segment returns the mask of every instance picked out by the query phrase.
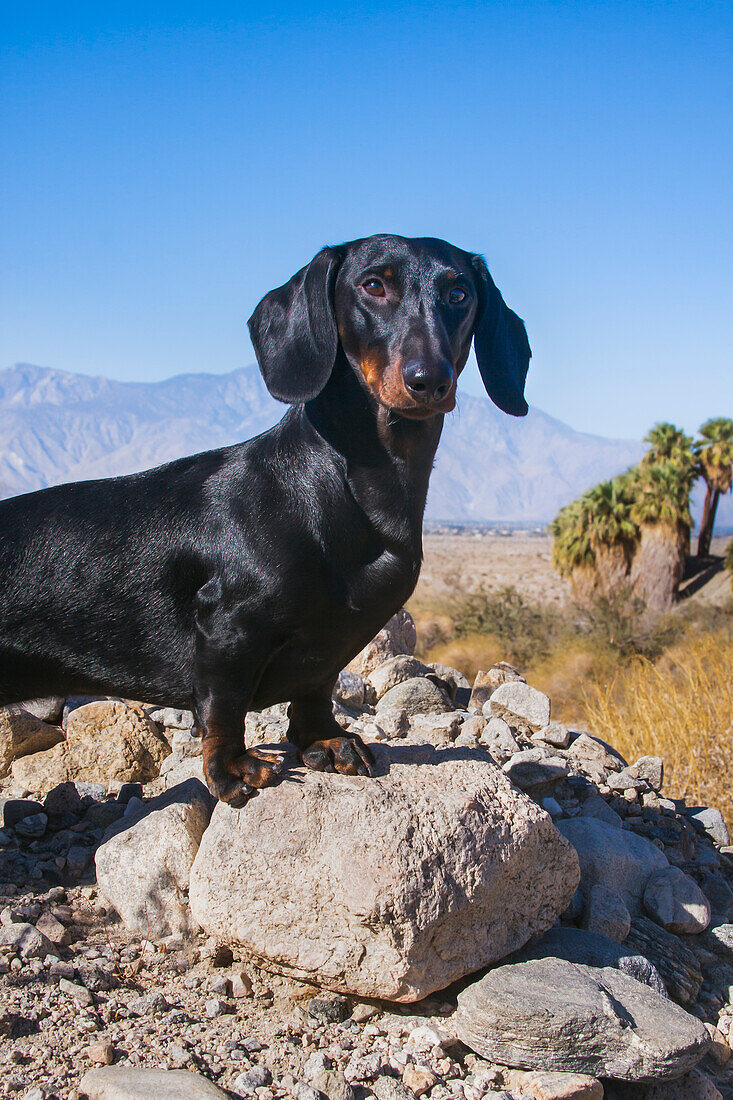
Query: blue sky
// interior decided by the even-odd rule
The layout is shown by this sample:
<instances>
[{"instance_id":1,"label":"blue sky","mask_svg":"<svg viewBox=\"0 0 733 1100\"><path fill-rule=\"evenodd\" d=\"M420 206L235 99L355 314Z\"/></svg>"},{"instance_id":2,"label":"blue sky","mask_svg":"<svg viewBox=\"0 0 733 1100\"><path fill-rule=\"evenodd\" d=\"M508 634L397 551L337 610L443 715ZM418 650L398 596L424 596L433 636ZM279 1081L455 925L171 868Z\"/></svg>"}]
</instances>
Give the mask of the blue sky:
<instances>
[{"instance_id":1,"label":"blue sky","mask_svg":"<svg viewBox=\"0 0 733 1100\"><path fill-rule=\"evenodd\" d=\"M230 370L253 360L244 322L261 295L286 279L323 245L377 232L440 236L485 255L507 302L526 319L534 354L527 395L532 403L582 430L638 438L655 420L670 419L691 430L710 415L733 415L731 336L731 142L733 5L713 3L518 3L364 4L349 5L109 5L16 5L3 24L0 99L0 368L20 361L124 379L157 379L181 372ZM474 367L467 369L466 390L481 391Z\"/></svg>"}]
</instances>

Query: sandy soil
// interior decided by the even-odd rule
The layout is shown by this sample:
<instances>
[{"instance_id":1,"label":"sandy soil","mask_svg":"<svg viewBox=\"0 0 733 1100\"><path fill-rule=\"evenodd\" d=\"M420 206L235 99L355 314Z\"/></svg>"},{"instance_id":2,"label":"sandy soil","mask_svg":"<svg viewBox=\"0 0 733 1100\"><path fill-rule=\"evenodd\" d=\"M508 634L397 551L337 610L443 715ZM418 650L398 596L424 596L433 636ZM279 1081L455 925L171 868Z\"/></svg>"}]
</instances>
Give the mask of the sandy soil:
<instances>
[{"instance_id":1,"label":"sandy soil","mask_svg":"<svg viewBox=\"0 0 733 1100\"><path fill-rule=\"evenodd\" d=\"M424 540L424 562L419 583L412 601L416 608L428 610L432 602L448 600L458 594L477 590L484 585L491 591L512 585L531 603L542 603L564 606L570 599L570 586L554 570L551 562L552 540L547 534L521 531L503 535L488 532L468 531L462 534L426 533ZM723 604L730 596L730 576L721 570L706 581L690 598L706 603ZM712 554L723 555L728 539L714 539Z\"/></svg>"}]
</instances>

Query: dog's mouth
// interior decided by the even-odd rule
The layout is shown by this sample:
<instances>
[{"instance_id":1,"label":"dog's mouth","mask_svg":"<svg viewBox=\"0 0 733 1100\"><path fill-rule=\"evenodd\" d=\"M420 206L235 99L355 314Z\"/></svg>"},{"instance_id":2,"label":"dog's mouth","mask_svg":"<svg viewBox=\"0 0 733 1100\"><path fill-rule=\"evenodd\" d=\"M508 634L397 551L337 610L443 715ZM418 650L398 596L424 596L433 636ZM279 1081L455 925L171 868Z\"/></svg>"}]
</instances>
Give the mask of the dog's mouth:
<instances>
[{"instance_id":1,"label":"dog's mouth","mask_svg":"<svg viewBox=\"0 0 733 1100\"><path fill-rule=\"evenodd\" d=\"M409 406L404 406L391 404L385 405L389 410L404 418L416 420L424 420L438 415L452 412L456 405L455 388L448 396L438 403L414 403Z\"/></svg>"}]
</instances>

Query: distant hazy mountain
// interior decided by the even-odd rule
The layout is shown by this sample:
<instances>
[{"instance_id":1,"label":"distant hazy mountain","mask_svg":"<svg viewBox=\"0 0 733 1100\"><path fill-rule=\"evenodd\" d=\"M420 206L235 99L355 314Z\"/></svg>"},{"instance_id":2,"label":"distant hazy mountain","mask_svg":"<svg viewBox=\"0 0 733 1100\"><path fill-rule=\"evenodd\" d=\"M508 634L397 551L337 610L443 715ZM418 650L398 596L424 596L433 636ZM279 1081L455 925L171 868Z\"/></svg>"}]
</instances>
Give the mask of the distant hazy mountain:
<instances>
[{"instance_id":1,"label":"distant hazy mountain","mask_svg":"<svg viewBox=\"0 0 733 1100\"><path fill-rule=\"evenodd\" d=\"M71 480L105 477L147 468L181 456L244 440L274 424L285 408L270 397L255 365L225 375L189 374L154 383L125 383L20 364L0 372L0 496L8 496ZM427 517L438 520L471 521L547 521L567 502L588 486L633 464L641 454L641 444L580 433L534 408L524 420L505 416L489 400L463 395L456 412L447 419L431 484Z\"/></svg>"}]
</instances>

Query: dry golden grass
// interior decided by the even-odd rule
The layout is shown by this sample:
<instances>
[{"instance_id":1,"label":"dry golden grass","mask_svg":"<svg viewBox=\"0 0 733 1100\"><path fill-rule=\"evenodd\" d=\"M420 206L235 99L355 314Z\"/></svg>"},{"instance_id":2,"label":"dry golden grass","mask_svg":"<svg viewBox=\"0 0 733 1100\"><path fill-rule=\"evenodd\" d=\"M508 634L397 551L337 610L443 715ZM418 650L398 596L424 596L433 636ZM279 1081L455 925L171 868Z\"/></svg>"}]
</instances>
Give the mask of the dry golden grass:
<instances>
[{"instance_id":1,"label":"dry golden grass","mask_svg":"<svg viewBox=\"0 0 733 1100\"><path fill-rule=\"evenodd\" d=\"M587 727L608 741L630 761L648 753L661 756L665 764L665 792L674 797L683 797L690 803L710 805L721 810L729 824L733 826L733 638L729 630L703 634L690 633L655 662L638 657L617 672L613 678L590 683L585 691L584 716Z\"/></svg>"}]
</instances>

